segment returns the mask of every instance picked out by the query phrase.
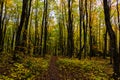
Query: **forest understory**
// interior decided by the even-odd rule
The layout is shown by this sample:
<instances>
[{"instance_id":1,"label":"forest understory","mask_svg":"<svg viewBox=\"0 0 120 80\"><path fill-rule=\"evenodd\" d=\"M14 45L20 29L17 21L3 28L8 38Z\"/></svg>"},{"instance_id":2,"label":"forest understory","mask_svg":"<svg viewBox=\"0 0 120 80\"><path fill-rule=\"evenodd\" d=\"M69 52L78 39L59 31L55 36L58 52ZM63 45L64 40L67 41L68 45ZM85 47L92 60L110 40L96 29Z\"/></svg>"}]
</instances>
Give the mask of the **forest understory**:
<instances>
[{"instance_id":1,"label":"forest understory","mask_svg":"<svg viewBox=\"0 0 120 80\"><path fill-rule=\"evenodd\" d=\"M86 59L79 60L76 58L71 58L54 56L47 55L45 58L37 57L33 57L27 56L20 62L16 62L11 59L13 58L9 56L11 55L3 55L1 60L0 58L0 61L3 63L0 63L0 80L114 80L113 77L113 69L112 64L110 64L109 58L105 59L100 58L96 57L93 57L91 60L86 58Z\"/></svg>"}]
</instances>

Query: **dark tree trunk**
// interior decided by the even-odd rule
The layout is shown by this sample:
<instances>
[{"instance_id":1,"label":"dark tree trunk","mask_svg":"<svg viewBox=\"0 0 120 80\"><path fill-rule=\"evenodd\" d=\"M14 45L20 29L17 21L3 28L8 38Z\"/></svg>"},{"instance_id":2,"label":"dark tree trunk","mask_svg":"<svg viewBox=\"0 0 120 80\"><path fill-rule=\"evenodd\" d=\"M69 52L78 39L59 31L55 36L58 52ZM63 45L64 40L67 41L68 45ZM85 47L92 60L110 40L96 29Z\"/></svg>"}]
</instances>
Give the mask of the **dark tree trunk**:
<instances>
[{"instance_id":1,"label":"dark tree trunk","mask_svg":"<svg viewBox=\"0 0 120 80\"><path fill-rule=\"evenodd\" d=\"M68 30L68 35L67 48L67 55L71 58L73 54L74 50L74 46L73 37L73 28L72 21L73 23L72 19L71 8L71 4L72 4L71 0L68 0L68 28L67 26Z\"/></svg>"},{"instance_id":2,"label":"dark tree trunk","mask_svg":"<svg viewBox=\"0 0 120 80\"><path fill-rule=\"evenodd\" d=\"M106 59L107 49L107 29L104 36L104 48L103 55L103 59Z\"/></svg>"},{"instance_id":3,"label":"dark tree trunk","mask_svg":"<svg viewBox=\"0 0 120 80\"><path fill-rule=\"evenodd\" d=\"M5 39L6 29L7 29L7 25L9 21L9 19L6 18L7 15L7 7L6 7L6 2L4 2L1 4L1 10L3 11L1 12L1 20L0 20L0 35L1 37L0 38L1 40L0 40L0 52L2 52L4 50L4 41L5 41L4 39ZM3 12L4 12L4 16L2 16L3 15ZM3 10L2 8L4 8L4 11ZM3 5L3 4L5 4ZM3 0L4 1L4 0ZM4 6L4 7L3 7ZM3 18L2 18L3 17Z\"/></svg>"},{"instance_id":4,"label":"dark tree trunk","mask_svg":"<svg viewBox=\"0 0 120 80\"><path fill-rule=\"evenodd\" d=\"M79 30L80 34L80 44L79 42L80 46L79 52L77 56L80 60L81 58L82 50L81 52L82 44L82 27L83 15L83 1L81 1L79 0L79 15L80 21L79 22L80 32Z\"/></svg>"},{"instance_id":5,"label":"dark tree trunk","mask_svg":"<svg viewBox=\"0 0 120 80\"><path fill-rule=\"evenodd\" d=\"M117 78L120 74L119 69L119 58L117 50L117 46L116 41L117 43L116 38L116 36L112 28L112 26L110 20L110 10L109 6L107 2L107 0L103 0L104 8L105 22L108 33L110 37L110 51L113 55L113 66L114 74L114 78L117 79Z\"/></svg>"},{"instance_id":6,"label":"dark tree trunk","mask_svg":"<svg viewBox=\"0 0 120 80\"><path fill-rule=\"evenodd\" d=\"M13 57L14 60L17 60L16 55L18 52L19 51L23 51L21 52L26 53L25 49L21 49L20 46L23 48L27 46L27 42L26 44L27 38L27 31L29 19L31 6L31 1L33 0L28 1L30 0L23 0L22 11L21 17L20 24L17 29L15 43L15 49ZM21 38L20 40L21 36L22 28L24 28L23 34L22 45L21 42Z\"/></svg>"},{"instance_id":7,"label":"dark tree trunk","mask_svg":"<svg viewBox=\"0 0 120 80\"><path fill-rule=\"evenodd\" d=\"M118 7L119 3L118 0L116 0L117 2L117 7L116 5L117 9L118 22L118 26L119 32L118 30L119 40L119 45L118 49L119 55L119 69L120 67L120 17L119 6Z\"/></svg>"},{"instance_id":8,"label":"dark tree trunk","mask_svg":"<svg viewBox=\"0 0 120 80\"><path fill-rule=\"evenodd\" d=\"M3 19L2 21L3 14L3 10L4 0L1 0L0 3L0 52L4 51L3 50L3 44L2 46L3 42L2 44L3 40L3 24L2 23Z\"/></svg>"},{"instance_id":9,"label":"dark tree trunk","mask_svg":"<svg viewBox=\"0 0 120 80\"><path fill-rule=\"evenodd\" d=\"M26 11L25 15L26 13L25 20L25 24L24 28L23 37L22 41L24 49L24 51L23 49L24 53L27 53L27 45L28 41L27 43L28 38L27 37L28 33L27 29L28 30L29 17L30 16L31 8L31 4L32 0L25 0L27 4L26 3L26 8L25 13Z\"/></svg>"},{"instance_id":10,"label":"dark tree trunk","mask_svg":"<svg viewBox=\"0 0 120 80\"><path fill-rule=\"evenodd\" d=\"M90 60L93 55L92 44L92 28L91 23L92 21L91 16L91 12L92 4L90 0L90 8L89 12L90 10L89 15L89 31L90 29L89 34L90 35L89 38L90 50Z\"/></svg>"},{"instance_id":11,"label":"dark tree trunk","mask_svg":"<svg viewBox=\"0 0 120 80\"><path fill-rule=\"evenodd\" d=\"M39 55L43 54L42 53L42 48L43 36L43 32L44 22L44 18L45 14L44 13L46 12L43 12L42 23L41 28L40 41L40 48Z\"/></svg>"},{"instance_id":12,"label":"dark tree trunk","mask_svg":"<svg viewBox=\"0 0 120 80\"><path fill-rule=\"evenodd\" d=\"M19 51L20 43L21 43L20 40L22 29L25 21L26 11L26 7L27 3L25 2L28 0L23 0L22 11L21 17L20 24L17 29L15 43L15 53L18 49Z\"/></svg>"},{"instance_id":13,"label":"dark tree trunk","mask_svg":"<svg viewBox=\"0 0 120 80\"><path fill-rule=\"evenodd\" d=\"M48 24L47 26L48 22L47 20L48 18L48 10L47 12L48 8L48 0L44 0L45 5L44 9L45 7L45 14L44 12L45 16L44 19L45 17L44 22L44 40L43 53L43 57L45 57L45 55L47 52L47 28Z\"/></svg>"},{"instance_id":14,"label":"dark tree trunk","mask_svg":"<svg viewBox=\"0 0 120 80\"><path fill-rule=\"evenodd\" d=\"M84 27L83 25L84 35L84 57L85 59L87 55L86 51L87 53L87 48L86 50L87 44L86 46L87 42L87 33L88 21L88 13L87 8L88 10L87 5L88 7L87 0L85 0L85 9L86 19L86 23Z\"/></svg>"},{"instance_id":15,"label":"dark tree trunk","mask_svg":"<svg viewBox=\"0 0 120 80\"><path fill-rule=\"evenodd\" d=\"M28 53L31 57L33 54L33 53L31 49L33 48L32 37L31 33L32 27L32 18L33 12L33 8L31 7L32 8L31 11L30 20L29 29L28 42Z\"/></svg>"}]
</instances>

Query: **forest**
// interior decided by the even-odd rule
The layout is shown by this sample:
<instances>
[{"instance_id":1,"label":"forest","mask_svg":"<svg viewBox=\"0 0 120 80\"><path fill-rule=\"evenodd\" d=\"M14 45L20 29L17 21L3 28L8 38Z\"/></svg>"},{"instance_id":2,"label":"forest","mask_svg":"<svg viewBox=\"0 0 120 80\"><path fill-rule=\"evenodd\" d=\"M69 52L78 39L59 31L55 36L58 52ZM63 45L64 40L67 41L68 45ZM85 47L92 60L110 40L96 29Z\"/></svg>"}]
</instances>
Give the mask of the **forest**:
<instances>
[{"instance_id":1,"label":"forest","mask_svg":"<svg viewBox=\"0 0 120 80\"><path fill-rule=\"evenodd\" d=\"M0 0L0 80L120 80L120 0Z\"/></svg>"}]
</instances>

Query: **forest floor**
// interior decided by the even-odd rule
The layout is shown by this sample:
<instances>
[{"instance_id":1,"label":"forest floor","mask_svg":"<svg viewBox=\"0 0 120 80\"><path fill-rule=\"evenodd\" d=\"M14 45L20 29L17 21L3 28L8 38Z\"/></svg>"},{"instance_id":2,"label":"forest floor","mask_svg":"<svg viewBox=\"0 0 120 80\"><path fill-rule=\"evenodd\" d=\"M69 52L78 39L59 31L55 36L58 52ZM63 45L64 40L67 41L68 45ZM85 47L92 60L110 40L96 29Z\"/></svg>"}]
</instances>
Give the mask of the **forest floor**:
<instances>
[{"instance_id":1,"label":"forest floor","mask_svg":"<svg viewBox=\"0 0 120 80\"><path fill-rule=\"evenodd\" d=\"M97 57L93 58L91 59L93 60L85 59L79 60L75 58L70 58L55 56L51 56L44 58L46 59L39 57L28 57L24 58L22 63L14 62L9 58L8 59L6 55L6 57L2 57L2 60L0 60L0 80L114 80L111 78L113 71L112 66L113 65L109 64L109 58L107 59L102 59Z\"/></svg>"}]
</instances>

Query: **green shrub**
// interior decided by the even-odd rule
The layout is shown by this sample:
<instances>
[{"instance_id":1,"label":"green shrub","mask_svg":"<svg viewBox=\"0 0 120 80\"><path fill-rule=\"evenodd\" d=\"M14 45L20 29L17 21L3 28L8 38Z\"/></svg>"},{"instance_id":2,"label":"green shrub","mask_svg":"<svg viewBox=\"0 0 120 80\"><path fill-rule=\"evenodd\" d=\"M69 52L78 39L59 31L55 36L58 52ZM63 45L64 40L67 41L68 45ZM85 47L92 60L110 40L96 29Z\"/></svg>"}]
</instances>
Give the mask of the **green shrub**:
<instances>
[{"instance_id":1,"label":"green shrub","mask_svg":"<svg viewBox=\"0 0 120 80\"><path fill-rule=\"evenodd\" d=\"M31 58L33 57L29 58L31 57L27 58L26 59L24 63L24 66L30 70L30 71L34 76L35 77L40 76L38 77L42 77L45 73L46 75L46 73L48 69L48 61L41 58Z\"/></svg>"},{"instance_id":2,"label":"green shrub","mask_svg":"<svg viewBox=\"0 0 120 80\"><path fill-rule=\"evenodd\" d=\"M32 75L29 69L25 68L23 64L18 63L14 63L14 67L12 67L10 71L11 71L11 72L10 76L14 79L21 80L27 79L32 77Z\"/></svg>"}]
</instances>

